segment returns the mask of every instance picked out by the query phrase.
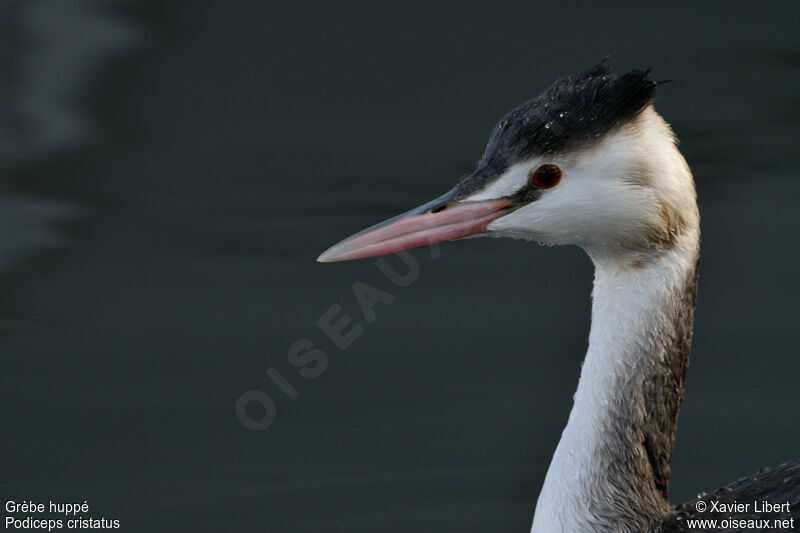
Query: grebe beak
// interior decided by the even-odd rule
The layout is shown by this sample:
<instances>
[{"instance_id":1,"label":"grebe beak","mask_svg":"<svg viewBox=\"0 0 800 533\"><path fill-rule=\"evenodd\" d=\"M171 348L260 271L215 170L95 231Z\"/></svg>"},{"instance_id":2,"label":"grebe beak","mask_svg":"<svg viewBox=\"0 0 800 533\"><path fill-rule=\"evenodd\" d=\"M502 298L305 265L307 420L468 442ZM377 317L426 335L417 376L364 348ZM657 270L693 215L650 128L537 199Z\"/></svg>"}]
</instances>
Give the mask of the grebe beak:
<instances>
[{"instance_id":1,"label":"grebe beak","mask_svg":"<svg viewBox=\"0 0 800 533\"><path fill-rule=\"evenodd\" d=\"M453 190L444 195L419 207L373 226L347 238L328 249L319 256L318 262L334 262L380 256L444 241L454 240L487 232L486 227L490 222L508 213L513 204L511 200L505 199L459 202L453 200Z\"/></svg>"}]
</instances>

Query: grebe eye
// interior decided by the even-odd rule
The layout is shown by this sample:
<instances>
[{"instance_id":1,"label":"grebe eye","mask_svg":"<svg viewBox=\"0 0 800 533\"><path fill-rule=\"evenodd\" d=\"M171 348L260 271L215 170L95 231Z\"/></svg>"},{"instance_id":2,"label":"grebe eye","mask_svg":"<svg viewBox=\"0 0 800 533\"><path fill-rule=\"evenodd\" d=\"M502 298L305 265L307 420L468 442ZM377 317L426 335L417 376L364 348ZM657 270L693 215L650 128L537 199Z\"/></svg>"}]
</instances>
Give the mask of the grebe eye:
<instances>
[{"instance_id":1,"label":"grebe eye","mask_svg":"<svg viewBox=\"0 0 800 533\"><path fill-rule=\"evenodd\" d=\"M530 173L530 180L531 184L542 189L551 188L558 184L561 178L561 170L557 165L551 164L543 164Z\"/></svg>"}]
</instances>

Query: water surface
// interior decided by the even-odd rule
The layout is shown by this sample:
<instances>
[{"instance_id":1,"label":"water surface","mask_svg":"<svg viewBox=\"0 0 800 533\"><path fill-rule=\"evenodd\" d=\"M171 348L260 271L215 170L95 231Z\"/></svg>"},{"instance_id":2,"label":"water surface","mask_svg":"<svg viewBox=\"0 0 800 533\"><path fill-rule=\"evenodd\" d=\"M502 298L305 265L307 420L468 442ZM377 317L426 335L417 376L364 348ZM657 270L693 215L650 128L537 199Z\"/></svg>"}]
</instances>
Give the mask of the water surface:
<instances>
[{"instance_id":1,"label":"water surface","mask_svg":"<svg viewBox=\"0 0 800 533\"><path fill-rule=\"evenodd\" d=\"M0 230L3 465L0 488L5 499L88 500L94 513L117 518L128 531L493 531L526 531L549 460L569 412L588 333L592 266L579 250L492 239L442 245L438 257L419 249L419 278L407 288L394 287L372 261L331 265L314 263L321 250L356 230L438 196L474 167L495 119L544 88L557 76L580 71L609 54L618 69L651 65L654 78L674 80L659 90L657 109L672 123L696 178L702 217L703 245L694 350L673 462L672 500L682 501L763 467L799 456L798 247L800 43L796 4L749 6L745 4L560 8L527 2L490 8L482 5L386 7L324 4L95 2L84 5L34 1L3 6L0 61L9 75L2 82ZM248 390L260 390L275 402L276 418L267 431L247 431L235 414L236 399ZM335 303L365 330L344 352L319 330L314 321ZM297 339L309 339L329 357L325 372L310 381L288 362L287 352ZM374 323L367 323L351 291L357 280L393 293L394 304L377 306ZM276 369L299 394L292 401L265 373Z\"/></svg>"}]
</instances>

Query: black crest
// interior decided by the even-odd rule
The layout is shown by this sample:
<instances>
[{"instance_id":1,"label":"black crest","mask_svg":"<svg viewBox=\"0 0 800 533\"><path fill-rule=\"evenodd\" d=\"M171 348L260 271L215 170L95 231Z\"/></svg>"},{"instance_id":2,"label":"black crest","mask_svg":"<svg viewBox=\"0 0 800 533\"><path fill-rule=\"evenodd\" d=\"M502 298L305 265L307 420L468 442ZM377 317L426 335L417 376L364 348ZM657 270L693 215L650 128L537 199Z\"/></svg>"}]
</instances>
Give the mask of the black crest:
<instances>
[{"instance_id":1,"label":"black crest","mask_svg":"<svg viewBox=\"0 0 800 533\"><path fill-rule=\"evenodd\" d=\"M649 70L635 69L620 76L614 74L608 64L602 62L584 73L556 80L550 88L537 97L518 106L505 115L494 128L490 136L487 147L474 173L457 187L457 194L462 197L479 188L517 162L539 155L553 154L591 144L620 125L634 118L652 101L657 83L648 78Z\"/></svg>"}]
</instances>

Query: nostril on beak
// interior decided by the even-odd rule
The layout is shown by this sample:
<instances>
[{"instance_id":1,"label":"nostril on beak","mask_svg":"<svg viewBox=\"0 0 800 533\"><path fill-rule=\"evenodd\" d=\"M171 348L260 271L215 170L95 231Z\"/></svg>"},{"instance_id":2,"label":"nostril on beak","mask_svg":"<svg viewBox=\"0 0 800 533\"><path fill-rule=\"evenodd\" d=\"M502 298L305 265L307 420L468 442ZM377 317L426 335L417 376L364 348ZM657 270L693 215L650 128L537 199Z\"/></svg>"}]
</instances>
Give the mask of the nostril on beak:
<instances>
[{"instance_id":1,"label":"nostril on beak","mask_svg":"<svg viewBox=\"0 0 800 533\"><path fill-rule=\"evenodd\" d=\"M446 209L447 208L447 204L439 204L431 209L430 212L433 214L438 213Z\"/></svg>"}]
</instances>

